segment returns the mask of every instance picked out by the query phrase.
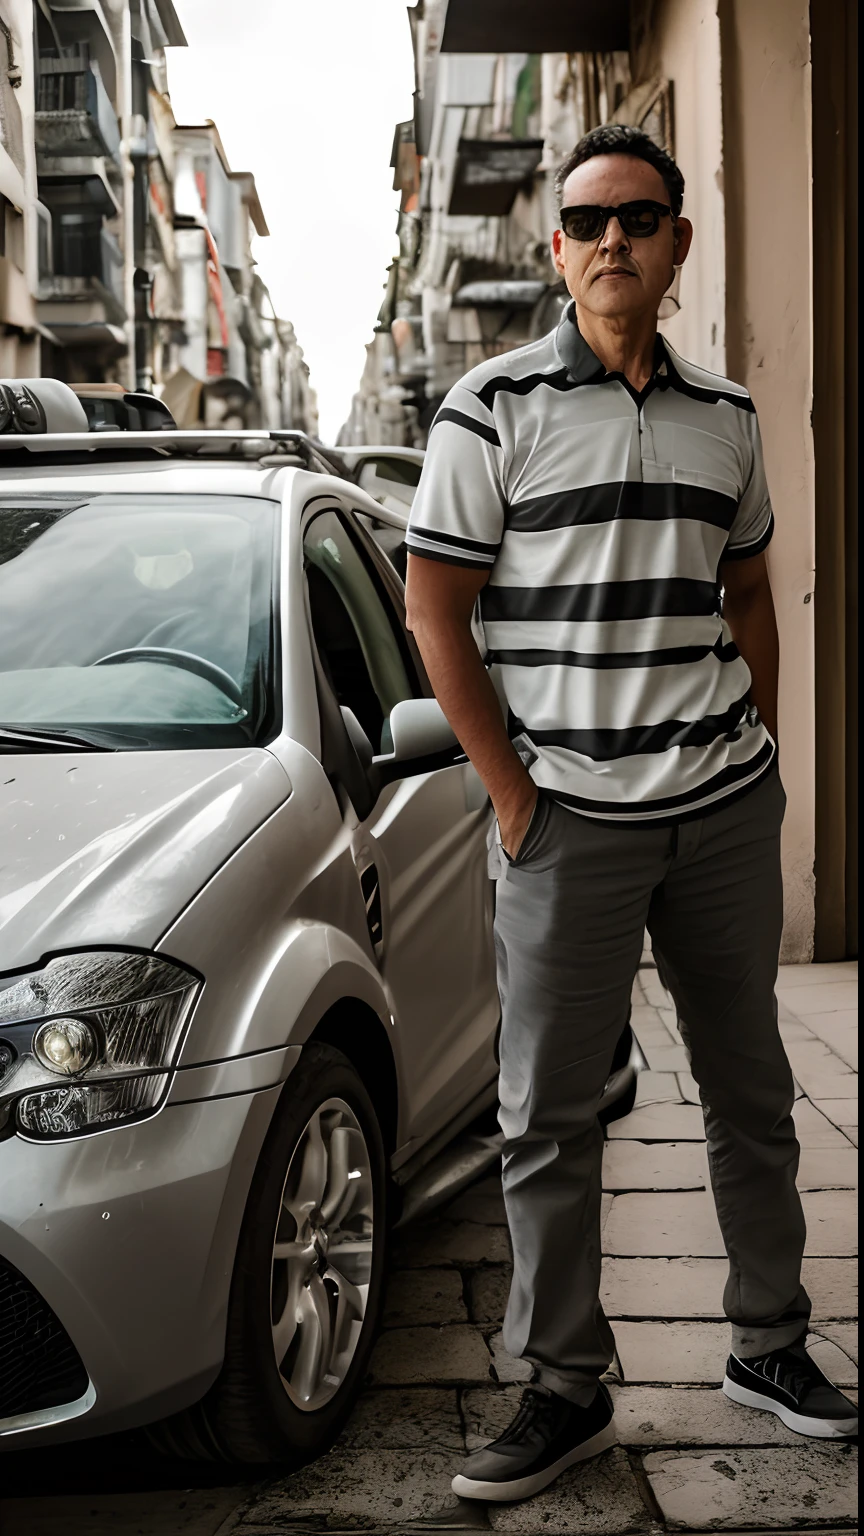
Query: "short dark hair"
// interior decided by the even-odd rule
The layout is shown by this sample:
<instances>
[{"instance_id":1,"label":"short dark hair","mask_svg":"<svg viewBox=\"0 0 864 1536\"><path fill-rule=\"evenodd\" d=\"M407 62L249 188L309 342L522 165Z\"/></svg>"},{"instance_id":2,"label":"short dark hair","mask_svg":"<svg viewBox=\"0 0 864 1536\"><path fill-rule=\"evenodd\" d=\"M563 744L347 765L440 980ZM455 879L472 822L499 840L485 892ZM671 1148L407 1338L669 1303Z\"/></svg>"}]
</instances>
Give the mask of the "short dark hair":
<instances>
[{"instance_id":1,"label":"short dark hair","mask_svg":"<svg viewBox=\"0 0 864 1536\"><path fill-rule=\"evenodd\" d=\"M557 199L560 205L566 180L578 166L599 155L623 154L638 158L653 166L661 176L668 194L673 215L677 217L682 210L685 183L682 173L671 155L641 129L623 123L598 126L585 134L556 172L554 184Z\"/></svg>"}]
</instances>

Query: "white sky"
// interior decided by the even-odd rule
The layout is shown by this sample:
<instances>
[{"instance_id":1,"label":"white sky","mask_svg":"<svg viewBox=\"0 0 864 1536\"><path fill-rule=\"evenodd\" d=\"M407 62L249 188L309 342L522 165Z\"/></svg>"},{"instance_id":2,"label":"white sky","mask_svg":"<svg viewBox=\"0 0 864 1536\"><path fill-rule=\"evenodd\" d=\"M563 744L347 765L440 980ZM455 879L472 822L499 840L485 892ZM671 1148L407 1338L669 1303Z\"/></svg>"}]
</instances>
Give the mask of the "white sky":
<instances>
[{"instance_id":1,"label":"white sky","mask_svg":"<svg viewBox=\"0 0 864 1536\"><path fill-rule=\"evenodd\" d=\"M322 437L332 440L348 413L382 297L387 265L397 250L396 223L398 200L389 163L395 123L412 115L413 65L405 0L175 0L189 48L167 50L171 102L178 123L215 120L233 170L253 171L271 236L256 241L255 254L278 313L293 322L318 394Z\"/></svg>"}]
</instances>

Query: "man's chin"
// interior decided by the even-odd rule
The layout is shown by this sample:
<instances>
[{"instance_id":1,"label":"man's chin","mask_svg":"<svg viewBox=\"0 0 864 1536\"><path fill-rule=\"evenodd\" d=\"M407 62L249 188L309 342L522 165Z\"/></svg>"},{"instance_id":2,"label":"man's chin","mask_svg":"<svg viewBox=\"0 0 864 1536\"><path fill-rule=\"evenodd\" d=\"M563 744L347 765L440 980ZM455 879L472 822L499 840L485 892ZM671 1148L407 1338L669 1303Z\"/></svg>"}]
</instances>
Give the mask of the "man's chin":
<instances>
[{"instance_id":1,"label":"man's chin","mask_svg":"<svg viewBox=\"0 0 864 1536\"><path fill-rule=\"evenodd\" d=\"M626 285L608 284L604 280L593 285L582 302L586 310L598 317L609 318L637 317L645 313L651 307L646 301L644 292L634 286L631 291Z\"/></svg>"}]
</instances>

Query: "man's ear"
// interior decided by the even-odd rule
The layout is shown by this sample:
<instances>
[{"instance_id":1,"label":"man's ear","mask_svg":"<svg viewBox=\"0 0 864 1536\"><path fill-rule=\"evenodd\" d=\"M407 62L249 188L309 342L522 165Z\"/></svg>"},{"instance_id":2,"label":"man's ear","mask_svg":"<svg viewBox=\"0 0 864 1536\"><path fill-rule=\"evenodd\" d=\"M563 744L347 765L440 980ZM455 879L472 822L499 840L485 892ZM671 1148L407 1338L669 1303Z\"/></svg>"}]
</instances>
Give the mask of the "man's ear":
<instances>
[{"instance_id":1,"label":"man's ear","mask_svg":"<svg viewBox=\"0 0 864 1536\"><path fill-rule=\"evenodd\" d=\"M693 236L693 226L690 220L684 217L678 217L675 222L673 228L673 264L678 267L683 263L689 252Z\"/></svg>"},{"instance_id":2,"label":"man's ear","mask_svg":"<svg viewBox=\"0 0 864 1536\"><path fill-rule=\"evenodd\" d=\"M565 266L563 258L563 244L565 237L561 230L554 230L551 241L551 253L553 264L559 276L565 276Z\"/></svg>"}]
</instances>

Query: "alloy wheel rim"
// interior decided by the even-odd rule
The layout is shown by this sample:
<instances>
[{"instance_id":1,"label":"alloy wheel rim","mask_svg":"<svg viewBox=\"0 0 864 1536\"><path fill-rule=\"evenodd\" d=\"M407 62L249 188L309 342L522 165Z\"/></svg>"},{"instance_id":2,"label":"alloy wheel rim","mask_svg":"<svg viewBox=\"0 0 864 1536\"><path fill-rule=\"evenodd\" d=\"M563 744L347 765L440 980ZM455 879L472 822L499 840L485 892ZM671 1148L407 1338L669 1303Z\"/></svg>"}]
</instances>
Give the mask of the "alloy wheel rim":
<instances>
[{"instance_id":1,"label":"alloy wheel rim","mask_svg":"<svg viewBox=\"0 0 864 1536\"><path fill-rule=\"evenodd\" d=\"M290 1161L282 1193L273 1246L270 1294L271 1327L277 1367L288 1398L301 1410L312 1412L324 1406L336 1395L349 1370L359 1342L367 1307L373 1251L373 1193L371 1160L365 1136L354 1111L343 1099L329 1098L314 1111L299 1138Z\"/></svg>"}]
</instances>

